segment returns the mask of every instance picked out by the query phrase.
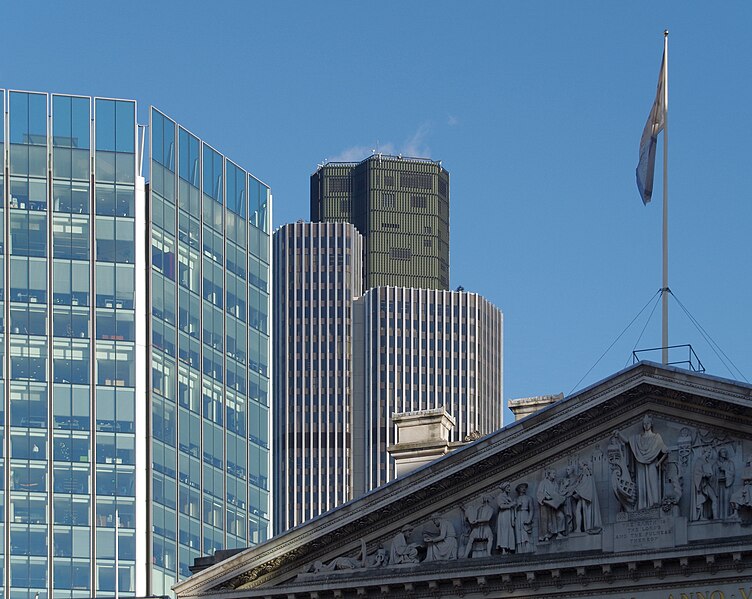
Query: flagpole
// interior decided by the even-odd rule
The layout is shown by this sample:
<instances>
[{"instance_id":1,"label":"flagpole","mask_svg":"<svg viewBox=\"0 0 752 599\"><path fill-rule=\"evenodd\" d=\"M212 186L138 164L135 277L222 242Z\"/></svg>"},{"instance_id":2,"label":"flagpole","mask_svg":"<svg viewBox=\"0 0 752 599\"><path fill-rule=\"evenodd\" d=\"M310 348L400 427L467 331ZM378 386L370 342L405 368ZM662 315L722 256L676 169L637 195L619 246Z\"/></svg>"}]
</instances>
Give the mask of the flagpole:
<instances>
[{"instance_id":1,"label":"flagpole","mask_svg":"<svg viewBox=\"0 0 752 599\"><path fill-rule=\"evenodd\" d=\"M662 304L662 361L664 365L668 364L668 349L669 345L668 334L668 296L669 292L668 279L668 166L668 38L669 30L664 30L664 71L663 75L664 87L664 125L663 178L663 239L662 243L663 257Z\"/></svg>"}]
</instances>

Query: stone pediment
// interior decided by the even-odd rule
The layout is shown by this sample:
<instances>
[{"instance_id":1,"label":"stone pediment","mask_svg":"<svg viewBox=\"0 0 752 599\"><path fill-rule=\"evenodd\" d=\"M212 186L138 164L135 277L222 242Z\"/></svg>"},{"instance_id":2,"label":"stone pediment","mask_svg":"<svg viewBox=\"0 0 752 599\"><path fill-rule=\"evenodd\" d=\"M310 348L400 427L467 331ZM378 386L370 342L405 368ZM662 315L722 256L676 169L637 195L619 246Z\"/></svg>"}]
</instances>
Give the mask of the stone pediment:
<instances>
[{"instance_id":1,"label":"stone pediment","mask_svg":"<svg viewBox=\"0 0 752 599\"><path fill-rule=\"evenodd\" d=\"M348 588L358 595L407 592L418 583L433 591L464 585L468 592L494 584L510 593L526 586L539 588L542 577L559 589L569 580L597 571L599 581L623 574L634 579L647 562L653 577L677 568L698 570L691 557L714 569L727 561L739 566L752 552L752 386L643 362L460 449L408 475L267 542L209 566L174 588L180 597L205 596L249 597L334 596Z\"/></svg>"}]
</instances>

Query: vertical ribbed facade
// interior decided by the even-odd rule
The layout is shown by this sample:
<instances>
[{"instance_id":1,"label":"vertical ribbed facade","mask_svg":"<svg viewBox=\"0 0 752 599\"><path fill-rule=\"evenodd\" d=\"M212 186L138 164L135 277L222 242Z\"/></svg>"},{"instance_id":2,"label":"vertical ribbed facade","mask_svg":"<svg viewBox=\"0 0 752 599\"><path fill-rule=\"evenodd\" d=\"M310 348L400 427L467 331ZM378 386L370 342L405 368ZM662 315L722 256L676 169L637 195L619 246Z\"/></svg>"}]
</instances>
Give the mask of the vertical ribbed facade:
<instances>
[{"instance_id":1,"label":"vertical ribbed facade","mask_svg":"<svg viewBox=\"0 0 752 599\"><path fill-rule=\"evenodd\" d=\"M311 177L311 220L317 221L352 222L363 235L365 242L365 288L388 285L417 287L431 289L449 289L449 173L436 161L380 155L374 155L358 163L328 163L320 167Z\"/></svg>"},{"instance_id":2,"label":"vertical ribbed facade","mask_svg":"<svg viewBox=\"0 0 752 599\"><path fill-rule=\"evenodd\" d=\"M451 435L451 441L461 441L470 433L486 434L501 427L503 414L503 316L500 310L479 295L462 291L448 291L393 287L380 287L369 290L355 302L357 318L364 324L356 329L354 344L355 378L363 381L356 391L356 402L363 402L364 418L366 491L395 478L394 464L387 452L387 447L396 442L396 429L390 417L396 413L443 407L457 420Z\"/></svg>"},{"instance_id":3,"label":"vertical ribbed facade","mask_svg":"<svg viewBox=\"0 0 752 599\"><path fill-rule=\"evenodd\" d=\"M274 461L275 532L281 532L353 498L352 465L353 427L352 336L352 301L362 294L362 269L363 239L355 227L345 222L299 223L284 225L274 233L274 292L277 308L274 320L274 406L275 410Z\"/></svg>"}]
</instances>

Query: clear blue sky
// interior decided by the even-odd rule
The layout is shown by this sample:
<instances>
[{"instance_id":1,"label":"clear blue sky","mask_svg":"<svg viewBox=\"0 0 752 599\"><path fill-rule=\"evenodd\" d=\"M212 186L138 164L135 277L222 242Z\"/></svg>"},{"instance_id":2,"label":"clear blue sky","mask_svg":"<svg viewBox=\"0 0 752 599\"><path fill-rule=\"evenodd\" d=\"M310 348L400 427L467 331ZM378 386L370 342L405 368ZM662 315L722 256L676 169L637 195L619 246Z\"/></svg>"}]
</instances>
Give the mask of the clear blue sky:
<instances>
[{"instance_id":1,"label":"clear blue sky","mask_svg":"<svg viewBox=\"0 0 752 599\"><path fill-rule=\"evenodd\" d=\"M670 288L748 379L752 380L752 243L752 109L752 3L624 2L443 2L254 2L80 2L5 2L0 87L138 99L142 123L149 103L159 107L272 186L275 226L308 216L309 177L319 161L340 157L362 158L373 147L441 159L451 174L451 284L481 293L503 309L505 316L505 398L562 391L568 393L661 285L661 176L659 147L655 202L644 208L634 181L639 139L655 93L665 27L670 29ZM672 301L671 343L693 343L710 373L729 377L728 371ZM626 366L644 322L642 318L579 385L587 385ZM637 347L660 345L659 308Z\"/></svg>"}]
</instances>

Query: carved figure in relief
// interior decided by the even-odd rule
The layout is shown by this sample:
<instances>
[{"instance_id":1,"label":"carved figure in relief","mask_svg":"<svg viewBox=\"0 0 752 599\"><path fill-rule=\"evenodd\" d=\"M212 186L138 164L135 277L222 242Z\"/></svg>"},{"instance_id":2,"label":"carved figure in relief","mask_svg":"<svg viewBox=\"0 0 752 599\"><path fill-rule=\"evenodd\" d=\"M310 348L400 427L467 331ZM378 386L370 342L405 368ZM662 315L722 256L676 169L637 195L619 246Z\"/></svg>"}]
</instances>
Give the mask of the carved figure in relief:
<instances>
[{"instance_id":1,"label":"carved figure in relief","mask_svg":"<svg viewBox=\"0 0 752 599\"><path fill-rule=\"evenodd\" d=\"M573 488L573 496L575 500L575 532L586 532L590 534L596 534L600 532L602 528L602 523L597 492L595 481L590 464L587 462L582 462L579 476Z\"/></svg>"},{"instance_id":2,"label":"carved figure in relief","mask_svg":"<svg viewBox=\"0 0 752 599\"><path fill-rule=\"evenodd\" d=\"M748 461L744 469L742 480L742 488L733 493L731 497L731 507L738 513L742 525L747 526L752 524L752 464Z\"/></svg>"},{"instance_id":3,"label":"carved figure in relief","mask_svg":"<svg viewBox=\"0 0 752 599\"><path fill-rule=\"evenodd\" d=\"M405 524L401 529L394 537L391 544L389 565L415 563L419 563L418 552L419 544L409 542L410 535L414 532L414 527L409 524Z\"/></svg>"},{"instance_id":4,"label":"carved figure in relief","mask_svg":"<svg viewBox=\"0 0 752 599\"><path fill-rule=\"evenodd\" d=\"M626 459L625 446L618 432L615 432L607 449L608 461L612 471L611 478L612 489L621 506L622 511L632 511L636 502L636 489L627 466Z\"/></svg>"},{"instance_id":5,"label":"carved figure in relief","mask_svg":"<svg viewBox=\"0 0 752 599\"><path fill-rule=\"evenodd\" d=\"M499 493L496 497L498 508L496 546L504 554L515 551L515 531L516 501L510 496L511 483L505 482L499 486Z\"/></svg>"},{"instance_id":6,"label":"carved figure in relief","mask_svg":"<svg viewBox=\"0 0 752 599\"><path fill-rule=\"evenodd\" d=\"M718 515L720 519L725 519L731 516L731 497L732 487L735 480L735 467L733 462L729 457L729 450L725 447L721 447L718 451L718 457L716 465L718 494Z\"/></svg>"},{"instance_id":7,"label":"carved figure in relief","mask_svg":"<svg viewBox=\"0 0 752 599\"><path fill-rule=\"evenodd\" d=\"M702 449L702 455L695 463L693 467L692 488L690 515L690 521L718 519L718 500L716 490L716 475L714 451L710 446Z\"/></svg>"},{"instance_id":8,"label":"carved figure in relief","mask_svg":"<svg viewBox=\"0 0 752 599\"><path fill-rule=\"evenodd\" d=\"M539 506L539 541L547 541L552 539L563 533L565 529L565 519L563 507L565 499L559 492L559 488L556 479L555 472L552 468L545 471L544 479L539 484L537 490L537 498Z\"/></svg>"},{"instance_id":9,"label":"carved figure in relief","mask_svg":"<svg viewBox=\"0 0 752 599\"><path fill-rule=\"evenodd\" d=\"M365 541L361 538L361 550L358 557L353 557L343 556L335 558L327 564L320 561L315 561L311 567L311 572L316 573L343 570L349 570L368 567L382 567L388 565L388 556L383 546L379 546L375 554L368 556Z\"/></svg>"},{"instance_id":10,"label":"carved figure in relief","mask_svg":"<svg viewBox=\"0 0 752 599\"><path fill-rule=\"evenodd\" d=\"M662 485L661 466L668 453L668 449L659 433L653 430L652 418L646 414L642 422L642 432L632 435L628 438L621 433L617 431L618 435L628 446L635 463L635 478L637 497L637 509L646 509L660 505L662 500Z\"/></svg>"},{"instance_id":11,"label":"carved figure in relief","mask_svg":"<svg viewBox=\"0 0 752 599\"><path fill-rule=\"evenodd\" d=\"M425 561L433 561L452 560L457 559L458 547L456 531L453 524L447 519L440 516L440 514L436 513L431 516L432 523L438 528L438 534L432 535L428 533L424 534L424 540L426 544L427 552Z\"/></svg>"},{"instance_id":12,"label":"carved figure in relief","mask_svg":"<svg viewBox=\"0 0 752 599\"><path fill-rule=\"evenodd\" d=\"M680 459L683 466L687 466L691 452L692 438L690 429L686 427L683 427L677 440L677 448Z\"/></svg>"},{"instance_id":13,"label":"carved figure in relief","mask_svg":"<svg viewBox=\"0 0 752 599\"><path fill-rule=\"evenodd\" d=\"M473 548L476 541L485 542L485 552L483 555L490 556L493 544L493 533L490 523L494 514L494 510L490 503L490 497L485 494L481 497L480 503L471 504L462 508L466 519L470 527L470 531L463 556L465 558L469 557L477 550Z\"/></svg>"},{"instance_id":14,"label":"carved figure in relief","mask_svg":"<svg viewBox=\"0 0 752 599\"><path fill-rule=\"evenodd\" d=\"M573 466L567 465L563 476L559 481L559 492L565 500L562 506L565 520L565 524L563 534L567 534L575 530L575 517L576 501L573 495L575 486L577 481Z\"/></svg>"},{"instance_id":15,"label":"carved figure in relief","mask_svg":"<svg viewBox=\"0 0 752 599\"><path fill-rule=\"evenodd\" d=\"M527 495L528 483L521 483L516 486L516 491L518 495L516 502L516 513L514 518L515 528L516 553L526 553L534 551L533 540L533 501L531 497Z\"/></svg>"}]
</instances>

